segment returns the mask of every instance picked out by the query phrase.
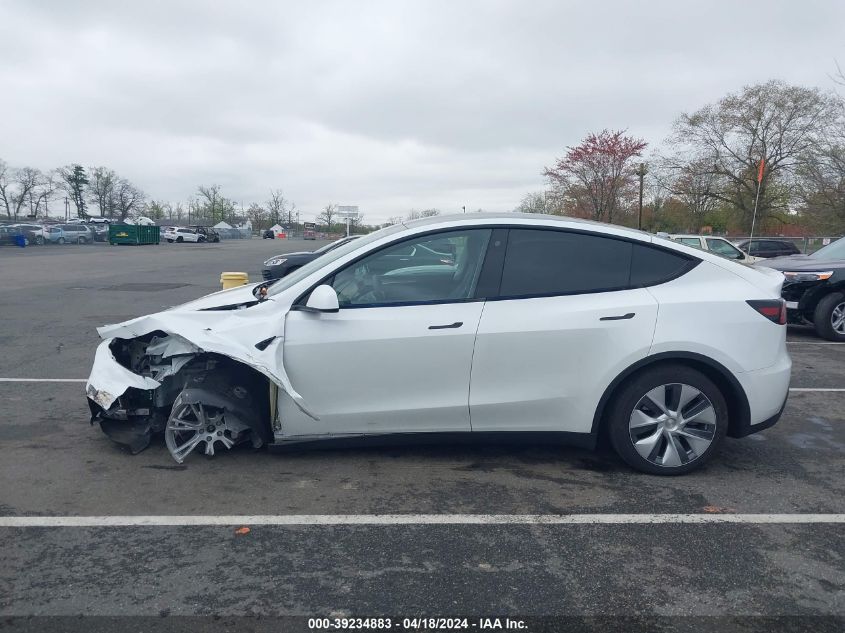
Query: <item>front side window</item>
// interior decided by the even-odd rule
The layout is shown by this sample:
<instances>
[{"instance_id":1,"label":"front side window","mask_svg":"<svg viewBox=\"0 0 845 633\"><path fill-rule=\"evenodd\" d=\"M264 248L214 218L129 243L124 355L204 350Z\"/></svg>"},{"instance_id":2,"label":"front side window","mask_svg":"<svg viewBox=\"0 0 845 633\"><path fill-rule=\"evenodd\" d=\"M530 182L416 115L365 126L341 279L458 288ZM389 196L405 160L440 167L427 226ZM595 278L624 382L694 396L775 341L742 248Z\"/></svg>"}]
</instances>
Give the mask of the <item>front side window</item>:
<instances>
[{"instance_id":1,"label":"front side window","mask_svg":"<svg viewBox=\"0 0 845 633\"><path fill-rule=\"evenodd\" d=\"M707 241L708 249L712 252L730 259L742 259L743 255L741 251L726 241L718 239L708 238Z\"/></svg>"},{"instance_id":2,"label":"front side window","mask_svg":"<svg viewBox=\"0 0 845 633\"><path fill-rule=\"evenodd\" d=\"M331 284L337 292L341 308L351 308L410 303L453 302L468 300L473 297L491 233L491 229L468 229L420 236L380 250L352 264L335 274Z\"/></svg>"}]
</instances>

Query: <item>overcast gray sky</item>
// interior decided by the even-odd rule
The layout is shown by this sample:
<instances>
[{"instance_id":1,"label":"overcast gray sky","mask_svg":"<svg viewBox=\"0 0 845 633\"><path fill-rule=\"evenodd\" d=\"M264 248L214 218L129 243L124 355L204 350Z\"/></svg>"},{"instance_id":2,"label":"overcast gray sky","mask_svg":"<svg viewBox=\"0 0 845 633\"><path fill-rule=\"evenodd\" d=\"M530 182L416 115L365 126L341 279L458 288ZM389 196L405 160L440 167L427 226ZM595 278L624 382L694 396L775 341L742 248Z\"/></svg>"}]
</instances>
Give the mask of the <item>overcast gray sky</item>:
<instances>
[{"instance_id":1,"label":"overcast gray sky","mask_svg":"<svg viewBox=\"0 0 845 633\"><path fill-rule=\"evenodd\" d=\"M266 199L269 187L282 188L309 220L326 203L358 204L369 223L416 208L512 210L524 193L543 187L542 168L590 131L622 127L656 145L665 137L674 118L750 83L776 78L803 85L831 88L836 59L845 64L845 1L692 2L436 1L341 2L33 1L0 1L0 156L13 166L55 167L73 162L112 167L157 199L185 201L200 184L220 183L226 195L245 204Z\"/></svg>"}]
</instances>

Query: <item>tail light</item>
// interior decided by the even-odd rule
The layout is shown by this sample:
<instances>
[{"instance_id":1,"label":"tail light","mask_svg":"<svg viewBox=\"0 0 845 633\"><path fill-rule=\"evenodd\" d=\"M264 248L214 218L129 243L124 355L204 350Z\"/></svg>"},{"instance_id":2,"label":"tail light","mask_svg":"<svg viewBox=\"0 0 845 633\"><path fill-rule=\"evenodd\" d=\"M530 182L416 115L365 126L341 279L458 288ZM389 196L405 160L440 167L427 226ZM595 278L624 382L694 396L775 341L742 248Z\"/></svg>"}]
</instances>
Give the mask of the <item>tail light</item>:
<instances>
[{"instance_id":1,"label":"tail light","mask_svg":"<svg viewBox=\"0 0 845 633\"><path fill-rule=\"evenodd\" d=\"M748 300L747 303L757 312L769 320L779 325L786 325L787 319L787 311L785 301L780 299L776 300Z\"/></svg>"}]
</instances>

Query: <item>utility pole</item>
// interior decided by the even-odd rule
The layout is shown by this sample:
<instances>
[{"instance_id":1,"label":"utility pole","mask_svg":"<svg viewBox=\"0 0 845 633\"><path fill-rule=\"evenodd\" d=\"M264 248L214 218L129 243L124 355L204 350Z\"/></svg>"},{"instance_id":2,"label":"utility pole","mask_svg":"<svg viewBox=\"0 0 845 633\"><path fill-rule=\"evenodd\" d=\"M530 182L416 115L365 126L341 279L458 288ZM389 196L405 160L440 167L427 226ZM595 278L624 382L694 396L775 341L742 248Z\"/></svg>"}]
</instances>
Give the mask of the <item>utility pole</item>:
<instances>
[{"instance_id":1,"label":"utility pole","mask_svg":"<svg viewBox=\"0 0 845 633\"><path fill-rule=\"evenodd\" d=\"M643 201L644 176L646 175L647 171L645 163L641 163L635 173L639 178L639 206L638 225L638 229L642 230Z\"/></svg>"},{"instance_id":2,"label":"utility pole","mask_svg":"<svg viewBox=\"0 0 845 633\"><path fill-rule=\"evenodd\" d=\"M466 206L464 205L463 207L462 205L463 213L466 213Z\"/></svg>"},{"instance_id":3,"label":"utility pole","mask_svg":"<svg viewBox=\"0 0 845 633\"><path fill-rule=\"evenodd\" d=\"M67 196L66 195L64 200L65 204L65 219L67 223L69 220L69 201Z\"/></svg>"}]
</instances>

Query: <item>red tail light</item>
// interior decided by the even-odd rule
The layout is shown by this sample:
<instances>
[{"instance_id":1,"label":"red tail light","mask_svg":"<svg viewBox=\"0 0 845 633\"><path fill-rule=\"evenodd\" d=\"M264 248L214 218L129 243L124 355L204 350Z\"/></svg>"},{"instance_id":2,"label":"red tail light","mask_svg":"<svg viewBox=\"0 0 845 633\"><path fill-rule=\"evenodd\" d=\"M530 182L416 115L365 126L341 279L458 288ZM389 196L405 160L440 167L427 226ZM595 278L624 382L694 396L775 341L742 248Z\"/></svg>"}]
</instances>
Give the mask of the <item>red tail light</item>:
<instances>
[{"instance_id":1,"label":"red tail light","mask_svg":"<svg viewBox=\"0 0 845 633\"><path fill-rule=\"evenodd\" d=\"M786 305L783 300L748 300L747 302L753 309L766 318L774 323L781 325L785 325L787 321L787 314Z\"/></svg>"}]
</instances>

